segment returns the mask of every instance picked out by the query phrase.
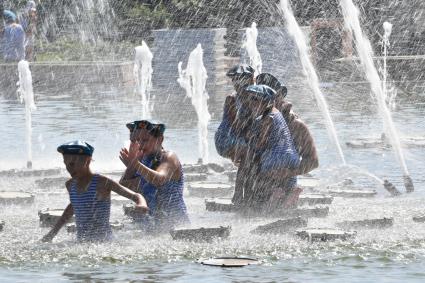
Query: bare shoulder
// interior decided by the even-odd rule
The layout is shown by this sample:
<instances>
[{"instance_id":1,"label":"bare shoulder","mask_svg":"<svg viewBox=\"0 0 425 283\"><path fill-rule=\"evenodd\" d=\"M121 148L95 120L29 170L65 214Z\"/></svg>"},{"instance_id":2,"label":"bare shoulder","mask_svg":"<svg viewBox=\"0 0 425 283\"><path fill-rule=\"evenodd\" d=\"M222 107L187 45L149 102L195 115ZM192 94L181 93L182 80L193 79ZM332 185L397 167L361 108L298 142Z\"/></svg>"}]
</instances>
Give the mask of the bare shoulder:
<instances>
[{"instance_id":1,"label":"bare shoulder","mask_svg":"<svg viewBox=\"0 0 425 283\"><path fill-rule=\"evenodd\" d=\"M166 151L163 156L163 162L168 164L168 165L173 167L175 168L179 168L181 165L179 160L177 154L171 151Z\"/></svg>"},{"instance_id":2,"label":"bare shoulder","mask_svg":"<svg viewBox=\"0 0 425 283\"><path fill-rule=\"evenodd\" d=\"M103 175L99 174L98 177L98 183L100 187L106 187L111 184L116 183L116 182L108 177L107 177Z\"/></svg>"}]
</instances>

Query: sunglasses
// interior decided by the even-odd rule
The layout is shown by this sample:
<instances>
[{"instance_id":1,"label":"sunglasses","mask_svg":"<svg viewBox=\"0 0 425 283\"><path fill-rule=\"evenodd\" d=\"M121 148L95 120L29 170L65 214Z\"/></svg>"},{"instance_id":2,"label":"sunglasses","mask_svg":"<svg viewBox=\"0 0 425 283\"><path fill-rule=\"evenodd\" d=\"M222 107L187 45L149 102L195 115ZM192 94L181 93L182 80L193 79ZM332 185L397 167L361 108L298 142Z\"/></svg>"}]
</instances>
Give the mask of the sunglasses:
<instances>
[{"instance_id":1,"label":"sunglasses","mask_svg":"<svg viewBox=\"0 0 425 283\"><path fill-rule=\"evenodd\" d=\"M140 121L135 121L126 125L129 129L131 133L132 132L136 129L144 129L148 131L151 135L157 137L163 135L163 134L165 130L165 125L163 124L158 124L152 123L146 120L138 120Z\"/></svg>"}]
</instances>

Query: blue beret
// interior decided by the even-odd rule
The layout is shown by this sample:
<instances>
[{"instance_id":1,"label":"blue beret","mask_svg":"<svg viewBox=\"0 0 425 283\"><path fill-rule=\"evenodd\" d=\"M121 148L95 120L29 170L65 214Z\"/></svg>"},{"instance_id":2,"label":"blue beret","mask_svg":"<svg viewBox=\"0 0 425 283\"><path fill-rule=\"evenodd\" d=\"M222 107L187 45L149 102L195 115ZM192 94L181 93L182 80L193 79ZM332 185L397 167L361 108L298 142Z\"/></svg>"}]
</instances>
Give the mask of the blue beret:
<instances>
[{"instance_id":1,"label":"blue beret","mask_svg":"<svg viewBox=\"0 0 425 283\"><path fill-rule=\"evenodd\" d=\"M154 136L162 136L165 131L166 126L162 123L156 122L151 122L147 120L137 120L126 124L126 126L130 131L131 132L135 130L136 129L145 129L151 134Z\"/></svg>"},{"instance_id":2,"label":"blue beret","mask_svg":"<svg viewBox=\"0 0 425 283\"><path fill-rule=\"evenodd\" d=\"M60 145L57 149L57 151L63 154L67 154L82 155L92 156L94 150L93 146L92 146L86 142L78 140L77 140Z\"/></svg>"},{"instance_id":3,"label":"blue beret","mask_svg":"<svg viewBox=\"0 0 425 283\"><path fill-rule=\"evenodd\" d=\"M251 66L244 64L240 64L242 65L237 65L231 68L226 74L229 77L233 77L239 75L246 75L253 76L255 71Z\"/></svg>"},{"instance_id":4,"label":"blue beret","mask_svg":"<svg viewBox=\"0 0 425 283\"><path fill-rule=\"evenodd\" d=\"M266 85L270 87L276 91L282 90L283 97L285 97L287 94L287 89L285 85L280 82L279 81L276 77L268 73L262 73L256 77L256 83L259 85Z\"/></svg>"},{"instance_id":5,"label":"blue beret","mask_svg":"<svg viewBox=\"0 0 425 283\"><path fill-rule=\"evenodd\" d=\"M250 93L255 95L259 100L268 101L274 101L274 100L276 96L276 92L271 88L266 85L251 85L246 88L246 91Z\"/></svg>"},{"instance_id":6,"label":"blue beret","mask_svg":"<svg viewBox=\"0 0 425 283\"><path fill-rule=\"evenodd\" d=\"M12 21L16 21L17 17L12 11L8 10L4 10L3 12L3 16L6 22Z\"/></svg>"}]
</instances>

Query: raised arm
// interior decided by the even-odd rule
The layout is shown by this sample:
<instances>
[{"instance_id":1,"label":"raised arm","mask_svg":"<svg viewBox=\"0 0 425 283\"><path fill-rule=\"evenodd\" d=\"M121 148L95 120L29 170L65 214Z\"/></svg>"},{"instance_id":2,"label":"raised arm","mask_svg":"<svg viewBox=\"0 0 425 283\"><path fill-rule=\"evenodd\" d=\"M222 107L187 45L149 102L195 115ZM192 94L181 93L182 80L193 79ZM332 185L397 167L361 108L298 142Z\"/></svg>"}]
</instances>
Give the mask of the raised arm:
<instances>
[{"instance_id":1,"label":"raised arm","mask_svg":"<svg viewBox=\"0 0 425 283\"><path fill-rule=\"evenodd\" d=\"M181 177L181 166L176 154L170 152L165 154L162 158L161 163L156 170L152 170L140 162L139 161L135 161L133 166L140 175L149 183L157 187L161 187L161 186L170 181L178 181Z\"/></svg>"},{"instance_id":2,"label":"raised arm","mask_svg":"<svg viewBox=\"0 0 425 283\"><path fill-rule=\"evenodd\" d=\"M99 187L102 187L106 189L106 193L112 191L118 194L135 202L136 204L136 209L138 209L143 212L149 211L148 210L148 209L146 201L142 195L138 193L136 193L127 188L112 180L104 176L100 176L100 180L102 185Z\"/></svg>"}]
</instances>

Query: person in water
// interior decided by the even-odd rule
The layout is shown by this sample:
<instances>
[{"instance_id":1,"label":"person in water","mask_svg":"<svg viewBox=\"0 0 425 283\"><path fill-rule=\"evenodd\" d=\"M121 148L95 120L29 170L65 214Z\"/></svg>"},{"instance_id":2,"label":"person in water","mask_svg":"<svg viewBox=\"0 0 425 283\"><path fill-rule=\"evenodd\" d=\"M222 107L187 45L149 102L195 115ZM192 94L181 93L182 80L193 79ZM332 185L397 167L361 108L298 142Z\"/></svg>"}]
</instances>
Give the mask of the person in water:
<instances>
[{"instance_id":1,"label":"person in water","mask_svg":"<svg viewBox=\"0 0 425 283\"><path fill-rule=\"evenodd\" d=\"M247 149L246 136L251 121L249 113L241 104L237 98L242 95L245 89L250 85L254 84L254 69L250 66L242 64L233 67L226 74L232 81L233 86L236 92L235 94L227 96L224 104L223 117L221 122L215 134L215 146L218 153L222 157L231 159L237 167L243 162L243 159ZM242 172L238 169L235 186L235 192L232 201L234 204L238 204L242 198L243 194L243 190L239 181L243 179Z\"/></svg>"},{"instance_id":2,"label":"person in water","mask_svg":"<svg viewBox=\"0 0 425 283\"><path fill-rule=\"evenodd\" d=\"M286 170L293 170L299 166L300 160L299 156L294 146L290 132L285 120L279 110L274 107L274 102L276 94L273 89L265 85L249 85L241 98L241 105L250 112L253 122L250 128L247 138L248 148L245 159L240 168L243 172L242 185L244 193L241 203L242 207L257 209L274 209L275 207L277 193L286 195L297 186L297 179L287 175Z\"/></svg>"},{"instance_id":3,"label":"person in water","mask_svg":"<svg viewBox=\"0 0 425 283\"><path fill-rule=\"evenodd\" d=\"M148 208L145 200L140 194L135 193L112 180L102 175L92 173L90 166L94 149L90 144L82 141L73 141L62 145L57 148L58 152L62 153L65 166L72 178L65 183L65 185L70 197L70 203L67 207L58 221L48 234L43 237L42 241L47 242L52 240L59 231L71 218L75 214L78 241L101 241L110 240L112 236L111 228L109 223L111 203L110 195L112 191L133 201L136 203L135 209L143 214L147 212Z\"/></svg>"},{"instance_id":4,"label":"person in water","mask_svg":"<svg viewBox=\"0 0 425 283\"><path fill-rule=\"evenodd\" d=\"M184 180L181 164L176 154L165 150L162 145L164 138L165 125L160 123L155 123L145 120L141 120L126 124L131 132L131 144L129 149L123 148L120 152L120 158L127 168L121 180L121 184L127 184L136 189L147 197L149 202L155 204L155 209L153 215L156 231L168 231L177 225L189 223L189 219L187 213L187 209L183 198Z\"/></svg>"},{"instance_id":5,"label":"person in water","mask_svg":"<svg viewBox=\"0 0 425 283\"><path fill-rule=\"evenodd\" d=\"M285 100L287 93L287 89L285 85L281 84L277 78L270 74L266 73L262 73L256 77L257 84L263 84L270 87L276 91L275 107L281 112L286 122L292 137L296 149L301 159L300 164L297 168L291 169L281 169L288 178L306 174L317 168L319 165L318 155L313 137L307 126L292 110L292 104ZM290 193L281 196L284 206L294 206L297 202L302 189L298 187L293 189ZM277 195L274 198L279 199Z\"/></svg>"},{"instance_id":6,"label":"person in water","mask_svg":"<svg viewBox=\"0 0 425 283\"><path fill-rule=\"evenodd\" d=\"M142 178L140 174L136 172L132 178L126 178L124 173L119 183L126 187L127 187L136 192L141 193L146 200L149 210L149 214L134 218L135 221L141 224L143 229L147 232L154 232L155 226L155 221L154 217L156 210L156 196L157 190L152 184L148 183ZM140 135L140 130L135 128L135 122L125 124L129 130L130 134L130 143L128 152L137 152L142 153L139 151L140 145L138 139ZM159 163L157 160L151 160L149 165L147 166L154 170L158 167ZM147 162L143 159L143 155L138 157L140 162ZM126 167L129 165L121 159Z\"/></svg>"},{"instance_id":7,"label":"person in water","mask_svg":"<svg viewBox=\"0 0 425 283\"><path fill-rule=\"evenodd\" d=\"M17 17L12 11L8 10L3 10L3 17L6 23L3 33L3 37L1 47L2 47L3 59L7 62L17 62L25 59L25 33L21 25L17 23Z\"/></svg>"}]
</instances>

